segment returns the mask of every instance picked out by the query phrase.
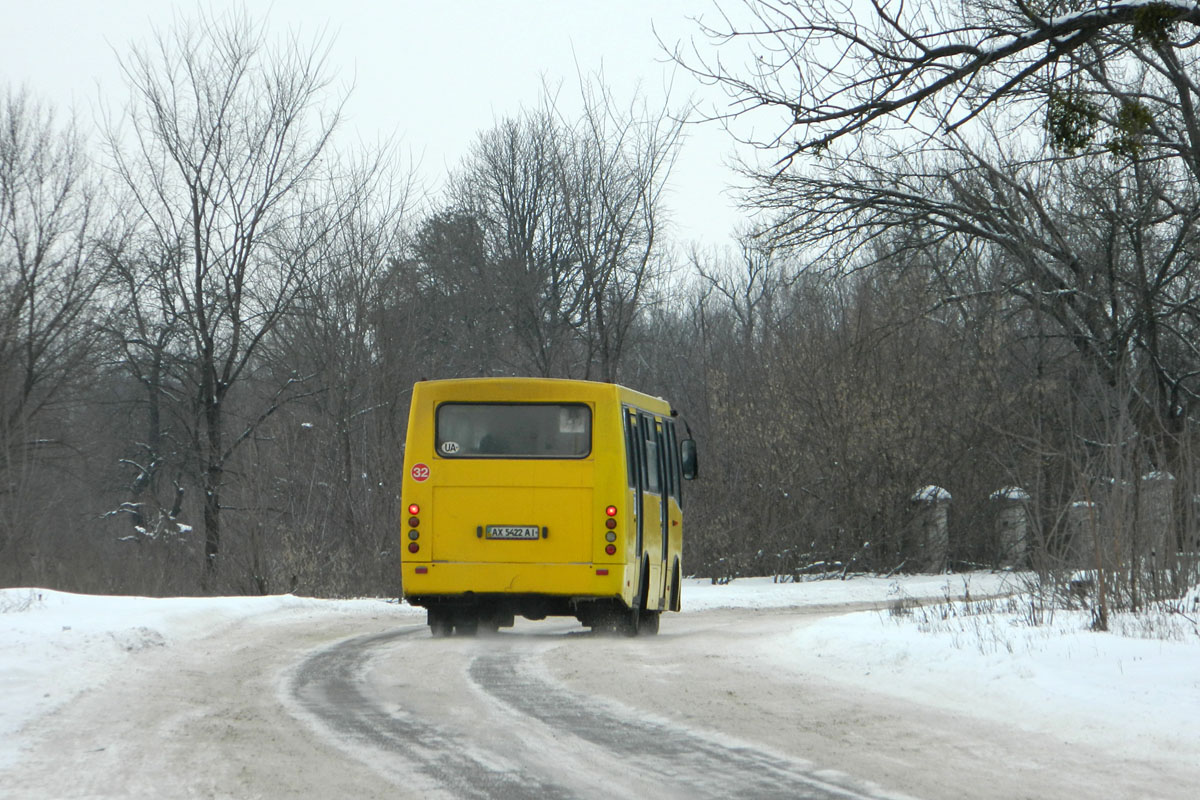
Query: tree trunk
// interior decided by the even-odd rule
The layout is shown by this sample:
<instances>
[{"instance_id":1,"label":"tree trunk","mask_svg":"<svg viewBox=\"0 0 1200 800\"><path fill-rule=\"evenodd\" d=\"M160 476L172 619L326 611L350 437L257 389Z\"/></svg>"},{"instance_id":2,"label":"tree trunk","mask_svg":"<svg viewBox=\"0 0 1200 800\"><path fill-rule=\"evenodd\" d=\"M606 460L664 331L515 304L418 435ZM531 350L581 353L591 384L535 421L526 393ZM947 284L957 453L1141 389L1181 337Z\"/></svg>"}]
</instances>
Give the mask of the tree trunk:
<instances>
[{"instance_id":1,"label":"tree trunk","mask_svg":"<svg viewBox=\"0 0 1200 800\"><path fill-rule=\"evenodd\" d=\"M204 565L202 586L209 593L216 589L221 535L220 508L220 491L223 479L222 428L221 399L209 390L206 399L205 420L207 429L206 448L206 467L204 475L205 504L204 511L205 536Z\"/></svg>"}]
</instances>

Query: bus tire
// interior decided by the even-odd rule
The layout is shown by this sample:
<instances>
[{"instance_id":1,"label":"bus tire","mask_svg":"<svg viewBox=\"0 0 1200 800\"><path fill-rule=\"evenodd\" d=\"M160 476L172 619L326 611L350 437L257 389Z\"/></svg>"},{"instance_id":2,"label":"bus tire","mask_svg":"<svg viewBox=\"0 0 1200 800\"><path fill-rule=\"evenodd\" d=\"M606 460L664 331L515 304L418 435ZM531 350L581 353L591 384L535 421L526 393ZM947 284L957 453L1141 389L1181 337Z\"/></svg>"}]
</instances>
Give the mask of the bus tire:
<instances>
[{"instance_id":1,"label":"bus tire","mask_svg":"<svg viewBox=\"0 0 1200 800\"><path fill-rule=\"evenodd\" d=\"M620 616L617 629L619 633L629 637L635 637L639 635L643 613L636 605L634 608L630 609Z\"/></svg>"},{"instance_id":2,"label":"bus tire","mask_svg":"<svg viewBox=\"0 0 1200 800\"><path fill-rule=\"evenodd\" d=\"M503 627L512 627L514 622L514 615L503 611L492 610L485 613L481 613L479 617L479 631L483 633L492 634L498 633L499 629Z\"/></svg>"},{"instance_id":3,"label":"bus tire","mask_svg":"<svg viewBox=\"0 0 1200 800\"><path fill-rule=\"evenodd\" d=\"M444 638L450 636L453 630L453 624L451 619L449 613L442 609L434 609L432 608L428 610L427 618L431 633L434 638Z\"/></svg>"},{"instance_id":4,"label":"bus tire","mask_svg":"<svg viewBox=\"0 0 1200 800\"><path fill-rule=\"evenodd\" d=\"M625 625L625 617L629 610L622 608L604 606L589 609L580 616L581 623L590 628L594 635L605 636L623 632Z\"/></svg>"},{"instance_id":5,"label":"bus tire","mask_svg":"<svg viewBox=\"0 0 1200 800\"><path fill-rule=\"evenodd\" d=\"M676 559L673 566L671 582L669 594L669 603L668 610L676 612L681 611L681 574L680 561Z\"/></svg>"}]
</instances>

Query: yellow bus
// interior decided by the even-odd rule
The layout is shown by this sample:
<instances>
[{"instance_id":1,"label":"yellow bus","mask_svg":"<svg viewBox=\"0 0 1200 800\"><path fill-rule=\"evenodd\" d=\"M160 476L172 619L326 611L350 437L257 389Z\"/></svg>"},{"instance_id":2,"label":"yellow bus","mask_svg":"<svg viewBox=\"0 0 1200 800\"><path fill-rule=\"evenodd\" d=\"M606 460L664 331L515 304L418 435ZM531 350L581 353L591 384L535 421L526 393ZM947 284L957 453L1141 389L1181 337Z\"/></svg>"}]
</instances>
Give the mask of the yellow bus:
<instances>
[{"instance_id":1,"label":"yellow bus","mask_svg":"<svg viewBox=\"0 0 1200 800\"><path fill-rule=\"evenodd\" d=\"M681 609L682 547L682 480L696 476L696 443L677 429L677 417L667 402L614 384L561 379L483 378L421 381L413 387L407 437L402 502L402 592L409 603L424 607L433 636L466 635L512 625L515 617L575 616L586 627L634 634L657 632L661 612Z\"/></svg>"}]
</instances>

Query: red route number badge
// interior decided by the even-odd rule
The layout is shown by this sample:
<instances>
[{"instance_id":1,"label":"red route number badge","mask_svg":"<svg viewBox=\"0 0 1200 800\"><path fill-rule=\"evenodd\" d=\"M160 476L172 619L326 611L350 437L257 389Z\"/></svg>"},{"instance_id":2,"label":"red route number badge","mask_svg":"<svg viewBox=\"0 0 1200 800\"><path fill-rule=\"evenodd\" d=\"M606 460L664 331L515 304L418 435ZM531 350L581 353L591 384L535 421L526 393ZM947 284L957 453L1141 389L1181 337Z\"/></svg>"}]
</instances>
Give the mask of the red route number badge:
<instances>
[{"instance_id":1,"label":"red route number badge","mask_svg":"<svg viewBox=\"0 0 1200 800\"><path fill-rule=\"evenodd\" d=\"M411 475L412 479L418 482L425 482L430 476L430 468L425 463L416 463L411 470Z\"/></svg>"}]
</instances>

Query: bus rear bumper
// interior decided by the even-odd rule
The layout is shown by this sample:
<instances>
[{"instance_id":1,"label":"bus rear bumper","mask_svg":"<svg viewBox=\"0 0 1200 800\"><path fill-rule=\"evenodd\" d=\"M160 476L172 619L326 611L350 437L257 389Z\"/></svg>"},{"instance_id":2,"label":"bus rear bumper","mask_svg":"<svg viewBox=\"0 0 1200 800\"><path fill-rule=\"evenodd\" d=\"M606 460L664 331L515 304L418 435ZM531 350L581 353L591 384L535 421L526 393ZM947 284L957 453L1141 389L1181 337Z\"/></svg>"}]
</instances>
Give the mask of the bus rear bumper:
<instances>
[{"instance_id":1,"label":"bus rear bumper","mask_svg":"<svg viewBox=\"0 0 1200 800\"><path fill-rule=\"evenodd\" d=\"M404 596L416 605L427 605L421 600L438 598L440 602L452 602L456 597L465 600L478 595L545 596L568 598L623 598L628 604L634 593L635 570L622 564L610 565L586 563L558 564L440 562L404 563L402 567L402 588Z\"/></svg>"}]
</instances>

